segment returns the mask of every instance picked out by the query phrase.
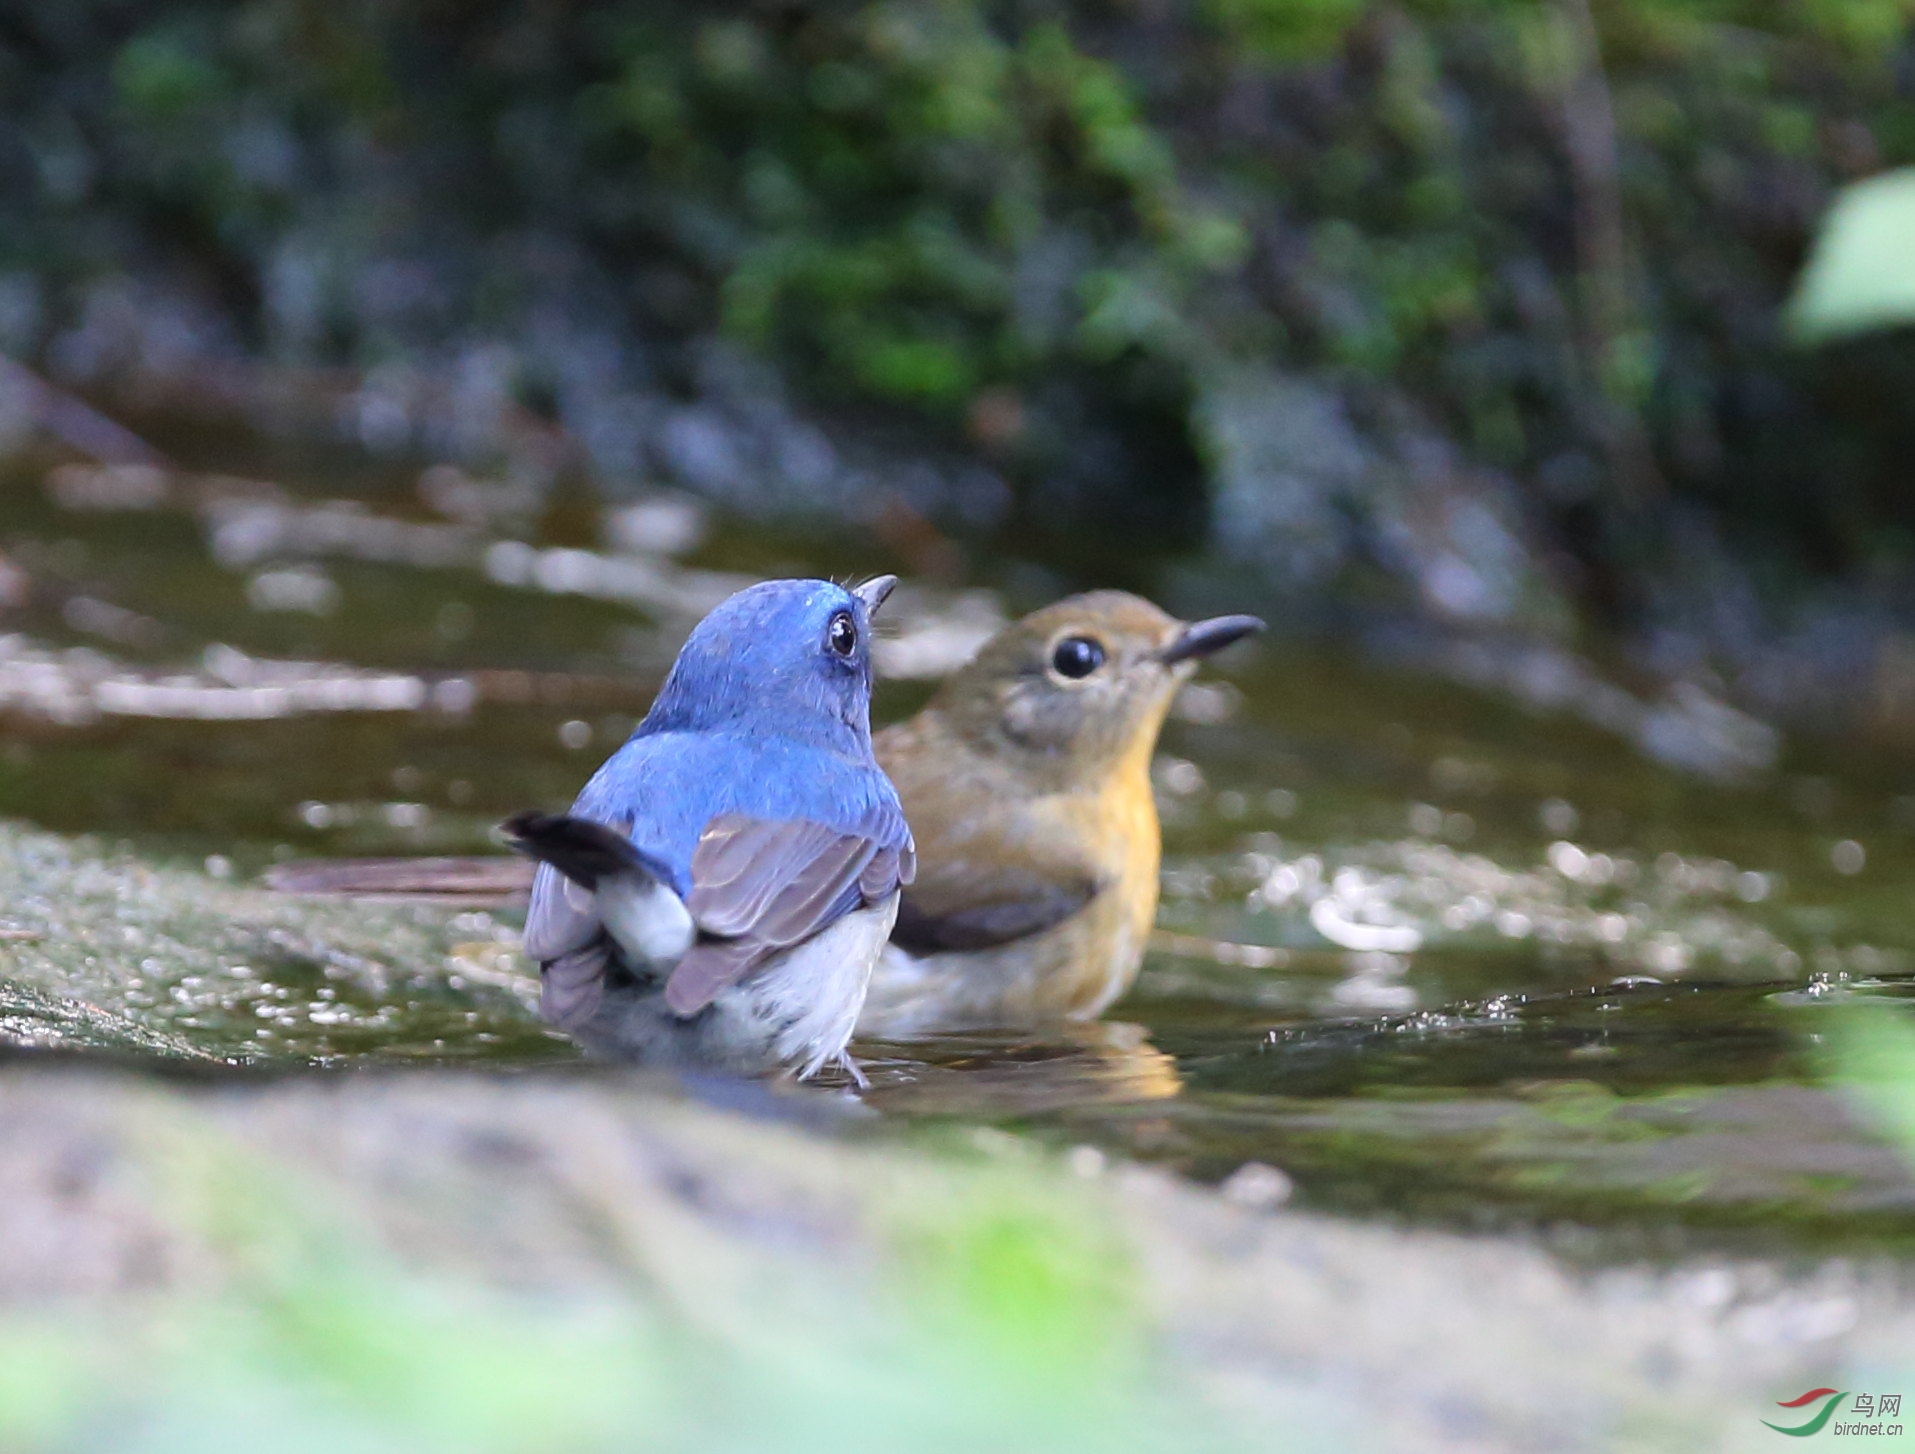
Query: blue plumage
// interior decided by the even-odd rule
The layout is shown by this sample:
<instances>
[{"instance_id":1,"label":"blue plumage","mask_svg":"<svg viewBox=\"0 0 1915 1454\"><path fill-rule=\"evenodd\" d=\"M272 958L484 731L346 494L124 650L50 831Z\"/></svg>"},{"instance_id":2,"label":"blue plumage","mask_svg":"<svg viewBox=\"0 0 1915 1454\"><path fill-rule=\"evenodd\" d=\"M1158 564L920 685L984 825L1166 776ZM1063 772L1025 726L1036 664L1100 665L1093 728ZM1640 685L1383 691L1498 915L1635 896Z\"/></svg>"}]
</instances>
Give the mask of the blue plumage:
<instances>
[{"instance_id":1,"label":"blue plumage","mask_svg":"<svg viewBox=\"0 0 1915 1454\"><path fill-rule=\"evenodd\" d=\"M869 729L870 615L895 582L883 577L853 592L824 581L773 581L746 589L720 605L693 630L645 720L588 782L568 819L514 819L518 847L542 860L527 921L525 947L543 965L547 1016L590 1042L686 1063L803 1062L805 1074L843 1053L870 971L914 864L911 838L895 791L873 756ZM629 842L605 842L605 827Z\"/></svg>"},{"instance_id":2,"label":"blue plumage","mask_svg":"<svg viewBox=\"0 0 1915 1454\"><path fill-rule=\"evenodd\" d=\"M647 731L650 719L595 773L574 804L574 813L623 828L638 848L668 866L680 897L690 892L690 861L704 826L720 813L734 812L771 820L806 819L847 832L863 832L886 847L904 848L911 840L895 791L870 753L867 736L864 761L780 737L681 730Z\"/></svg>"}]
</instances>

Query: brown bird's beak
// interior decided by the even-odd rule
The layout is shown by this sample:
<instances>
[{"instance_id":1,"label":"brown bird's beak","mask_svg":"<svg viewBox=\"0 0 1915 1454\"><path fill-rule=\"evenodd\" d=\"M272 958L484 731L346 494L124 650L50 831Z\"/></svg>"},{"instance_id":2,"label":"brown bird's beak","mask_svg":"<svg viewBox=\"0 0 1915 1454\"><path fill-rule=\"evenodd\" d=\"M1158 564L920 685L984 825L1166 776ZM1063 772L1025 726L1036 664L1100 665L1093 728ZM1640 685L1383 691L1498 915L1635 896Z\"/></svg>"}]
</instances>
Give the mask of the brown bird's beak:
<instances>
[{"instance_id":1,"label":"brown bird's beak","mask_svg":"<svg viewBox=\"0 0 1915 1454\"><path fill-rule=\"evenodd\" d=\"M1265 623L1257 617L1248 615L1227 615L1199 621L1185 626L1181 633L1157 653L1157 659L1165 666L1208 656L1264 628Z\"/></svg>"},{"instance_id":2,"label":"brown bird's beak","mask_svg":"<svg viewBox=\"0 0 1915 1454\"><path fill-rule=\"evenodd\" d=\"M875 614L898 584L898 577L892 574L877 576L852 589L852 593L862 600L870 614Z\"/></svg>"}]
</instances>

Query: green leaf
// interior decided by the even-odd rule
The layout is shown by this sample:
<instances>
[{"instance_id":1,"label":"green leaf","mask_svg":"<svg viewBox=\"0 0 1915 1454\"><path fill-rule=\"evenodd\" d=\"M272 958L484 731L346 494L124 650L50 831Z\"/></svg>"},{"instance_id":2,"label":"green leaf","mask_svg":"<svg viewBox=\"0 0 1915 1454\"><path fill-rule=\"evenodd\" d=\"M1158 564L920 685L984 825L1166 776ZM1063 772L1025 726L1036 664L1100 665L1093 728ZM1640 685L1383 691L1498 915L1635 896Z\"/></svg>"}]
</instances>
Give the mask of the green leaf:
<instances>
[{"instance_id":1,"label":"green leaf","mask_svg":"<svg viewBox=\"0 0 1915 1454\"><path fill-rule=\"evenodd\" d=\"M1798 342L1814 344L1885 328L1915 324L1915 168L1904 168L1852 185L1839 194L1824 222L1787 312L1788 330Z\"/></svg>"}]
</instances>

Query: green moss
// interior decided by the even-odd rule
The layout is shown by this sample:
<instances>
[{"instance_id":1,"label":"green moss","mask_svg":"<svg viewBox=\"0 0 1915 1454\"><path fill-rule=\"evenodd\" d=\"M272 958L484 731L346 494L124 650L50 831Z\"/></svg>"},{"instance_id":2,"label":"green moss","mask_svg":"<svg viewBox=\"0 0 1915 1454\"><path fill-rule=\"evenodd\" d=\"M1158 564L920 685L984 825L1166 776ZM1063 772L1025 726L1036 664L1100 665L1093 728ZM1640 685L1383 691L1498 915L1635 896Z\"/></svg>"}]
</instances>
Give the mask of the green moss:
<instances>
[{"instance_id":1,"label":"green moss","mask_svg":"<svg viewBox=\"0 0 1915 1454\"><path fill-rule=\"evenodd\" d=\"M1366 0L1205 0L1203 14L1235 44L1243 46L1261 59L1282 62L1318 57L1334 49L1352 24L1367 10Z\"/></svg>"},{"instance_id":2,"label":"green moss","mask_svg":"<svg viewBox=\"0 0 1915 1454\"><path fill-rule=\"evenodd\" d=\"M121 47L114 59L112 70L116 91L138 123L171 123L210 109L226 98L225 78L202 50L184 38L163 33L138 35Z\"/></svg>"},{"instance_id":3,"label":"green moss","mask_svg":"<svg viewBox=\"0 0 1915 1454\"><path fill-rule=\"evenodd\" d=\"M917 1315L931 1319L996 1367L1000 1375L1068 1397L1108 1386L1113 1379L1138 1372L1143 1321L1129 1253L1090 1199L1037 1190L1022 1176L980 1164L962 1196L946 1203L899 1202L889 1232L904 1259Z\"/></svg>"}]
</instances>

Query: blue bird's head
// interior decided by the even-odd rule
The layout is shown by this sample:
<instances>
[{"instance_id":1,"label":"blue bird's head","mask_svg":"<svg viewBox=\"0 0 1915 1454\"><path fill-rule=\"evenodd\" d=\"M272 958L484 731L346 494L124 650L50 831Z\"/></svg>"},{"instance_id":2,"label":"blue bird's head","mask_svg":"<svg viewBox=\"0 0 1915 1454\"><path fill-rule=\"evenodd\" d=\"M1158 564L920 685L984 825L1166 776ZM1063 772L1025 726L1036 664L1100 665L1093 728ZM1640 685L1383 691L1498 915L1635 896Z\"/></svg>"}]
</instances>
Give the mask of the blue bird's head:
<instances>
[{"instance_id":1,"label":"blue bird's head","mask_svg":"<svg viewBox=\"0 0 1915 1454\"><path fill-rule=\"evenodd\" d=\"M773 580L752 586L724 600L693 629L636 736L671 731L733 731L796 739L843 751L866 754L870 752L871 618L897 582L886 574L853 589L816 579Z\"/></svg>"}]
</instances>

